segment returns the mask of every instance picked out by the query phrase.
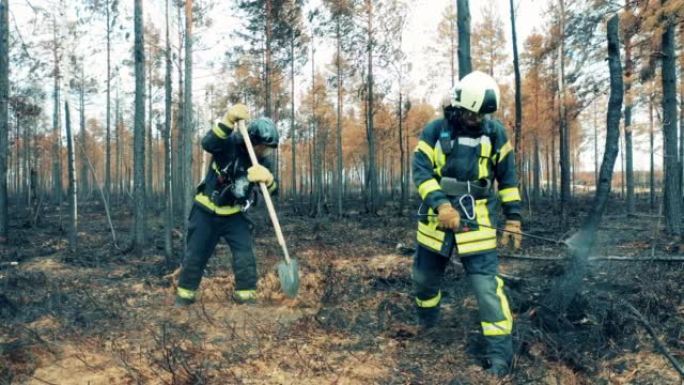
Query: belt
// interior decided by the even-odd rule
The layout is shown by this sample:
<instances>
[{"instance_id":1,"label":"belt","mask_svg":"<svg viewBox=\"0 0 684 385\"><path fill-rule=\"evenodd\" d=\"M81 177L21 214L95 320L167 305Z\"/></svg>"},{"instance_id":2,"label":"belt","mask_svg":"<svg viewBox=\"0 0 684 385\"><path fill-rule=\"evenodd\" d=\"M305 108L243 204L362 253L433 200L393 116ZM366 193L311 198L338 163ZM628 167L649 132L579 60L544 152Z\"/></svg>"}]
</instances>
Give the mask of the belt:
<instances>
[{"instance_id":1,"label":"belt","mask_svg":"<svg viewBox=\"0 0 684 385\"><path fill-rule=\"evenodd\" d=\"M443 177L440 181L440 186L442 190L447 196L456 197L468 194L472 195L474 199L484 199L490 197L491 187L491 181L488 179L482 179L474 181L460 181L455 178L447 177Z\"/></svg>"}]
</instances>

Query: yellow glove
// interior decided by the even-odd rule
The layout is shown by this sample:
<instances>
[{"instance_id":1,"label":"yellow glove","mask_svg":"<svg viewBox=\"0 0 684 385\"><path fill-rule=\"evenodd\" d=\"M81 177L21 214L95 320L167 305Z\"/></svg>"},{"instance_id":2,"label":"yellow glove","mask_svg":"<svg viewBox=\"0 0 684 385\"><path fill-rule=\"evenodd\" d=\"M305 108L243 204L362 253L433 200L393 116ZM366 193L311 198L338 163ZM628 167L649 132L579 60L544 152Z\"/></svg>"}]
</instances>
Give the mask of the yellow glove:
<instances>
[{"instance_id":1,"label":"yellow glove","mask_svg":"<svg viewBox=\"0 0 684 385\"><path fill-rule=\"evenodd\" d=\"M501 246L505 247L509 246L512 240L514 250L519 250L521 246L522 237L521 228L521 222L517 220L506 220L505 225L504 232L502 232L501 242Z\"/></svg>"},{"instance_id":2,"label":"yellow glove","mask_svg":"<svg viewBox=\"0 0 684 385\"><path fill-rule=\"evenodd\" d=\"M460 215L453 207L450 203L444 203L438 207L438 219L439 223L438 227L445 229L457 230L460 224Z\"/></svg>"},{"instance_id":3,"label":"yellow glove","mask_svg":"<svg viewBox=\"0 0 684 385\"><path fill-rule=\"evenodd\" d=\"M247 171L248 173L247 178L250 182L259 183L265 183L268 187L274 182L274 178L271 172L265 167L261 165L251 166Z\"/></svg>"},{"instance_id":4,"label":"yellow glove","mask_svg":"<svg viewBox=\"0 0 684 385\"><path fill-rule=\"evenodd\" d=\"M231 129L233 129L235 123L240 120L246 120L250 118L249 112L247 106L243 104L238 103L230 107L222 119L221 123Z\"/></svg>"}]
</instances>

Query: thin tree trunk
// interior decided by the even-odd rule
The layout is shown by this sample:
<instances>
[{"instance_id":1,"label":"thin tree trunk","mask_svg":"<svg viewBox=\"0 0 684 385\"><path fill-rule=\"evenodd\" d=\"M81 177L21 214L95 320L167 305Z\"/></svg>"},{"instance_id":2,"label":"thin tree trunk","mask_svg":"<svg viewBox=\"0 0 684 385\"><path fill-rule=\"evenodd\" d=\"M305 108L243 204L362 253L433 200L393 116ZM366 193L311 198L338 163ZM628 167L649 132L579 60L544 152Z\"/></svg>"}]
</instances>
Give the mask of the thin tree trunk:
<instances>
[{"instance_id":1,"label":"thin tree trunk","mask_svg":"<svg viewBox=\"0 0 684 385\"><path fill-rule=\"evenodd\" d=\"M343 164L342 141L342 106L343 100L341 58L342 51L341 46L340 15L337 15L336 20L336 45L337 51L336 58L337 80L337 118L336 122L337 144L337 158L336 181L335 186L337 206L337 214L339 218L343 215L343 193L342 178ZM401 132L401 123L400 125L400 134Z\"/></svg>"},{"instance_id":2,"label":"thin tree trunk","mask_svg":"<svg viewBox=\"0 0 684 385\"><path fill-rule=\"evenodd\" d=\"M398 135L400 154L400 176L399 178L401 186L400 187L400 195L399 214L403 213L406 200L406 191L404 182L406 177L405 160L405 153L403 143L403 118L404 114L403 107L403 93L400 88L399 97L399 131Z\"/></svg>"},{"instance_id":3,"label":"thin tree trunk","mask_svg":"<svg viewBox=\"0 0 684 385\"><path fill-rule=\"evenodd\" d=\"M6 243L8 239L9 226L8 211L7 160L9 138L9 117L8 113L9 93L9 9L8 0L0 0L0 244Z\"/></svg>"},{"instance_id":4,"label":"thin tree trunk","mask_svg":"<svg viewBox=\"0 0 684 385\"><path fill-rule=\"evenodd\" d=\"M265 50L264 73L265 108L264 113L266 117L272 118L272 90L271 59L272 51L271 53L272 35L273 34L272 27L272 20L273 16L271 0L265 0L265 15L266 19L265 28Z\"/></svg>"},{"instance_id":5,"label":"thin tree trunk","mask_svg":"<svg viewBox=\"0 0 684 385\"><path fill-rule=\"evenodd\" d=\"M291 91L290 89L291 97L291 124L290 128L291 144L292 176L291 174L293 201L294 211L297 212L298 205L297 204L297 178L296 155L296 149L297 145L296 136L296 122L295 99L295 60L294 56L295 52L294 47L294 32L292 32L290 44L290 50L291 58L290 62L291 66L290 71Z\"/></svg>"},{"instance_id":6,"label":"thin tree trunk","mask_svg":"<svg viewBox=\"0 0 684 385\"><path fill-rule=\"evenodd\" d=\"M82 61L81 64L81 72L79 96L79 118L80 140L81 145L85 148L87 148L87 137L85 117L85 85L84 66ZM85 159L85 153L83 153L80 158L80 183L82 187L81 196L83 197L88 196L90 191L89 187L87 163Z\"/></svg>"},{"instance_id":7,"label":"thin tree trunk","mask_svg":"<svg viewBox=\"0 0 684 385\"><path fill-rule=\"evenodd\" d=\"M627 209L629 214L635 213L634 180L633 161L632 106L632 102L631 87L633 70L632 51L631 42L629 32L627 32L624 40L625 52L625 70L624 68L625 94L624 121L625 159L626 192L627 204Z\"/></svg>"},{"instance_id":8,"label":"thin tree trunk","mask_svg":"<svg viewBox=\"0 0 684 385\"><path fill-rule=\"evenodd\" d=\"M374 215L377 211L378 189L377 180L375 140L373 116L374 118L373 69L373 50L374 46L373 39L373 5L371 0L367 0L367 5L368 21L367 19L368 33L367 51L368 59L368 72L367 77L368 81L367 110L367 122L368 158L370 190L370 195L369 210Z\"/></svg>"},{"instance_id":9,"label":"thin tree trunk","mask_svg":"<svg viewBox=\"0 0 684 385\"><path fill-rule=\"evenodd\" d=\"M68 186L69 217L67 233L68 233L69 249L72 254L77 250L77 190L75 170L75 160L73 135L71 129L70 111L68 102L65 102L65 115L66 129L67 151Z\"/></svg>"},{"instance_id":10,"label":"thin tree trunk","mask_svg":"<svg viewBox=\"0 0 684 385\"><path fill-rule=\"evenodd\" d=\"M105 189L104 187L106 201L110 203L111 187L111 128L110 126L111 120L111 40L110 0L105 0L106 12L106 20L107 24L106 29L107 72L106 83L106 125L105 174Z\"/></svg>"},{"instance_id":11,"label":"thin tree trunk","mask_svg":"<svg viewBox=\"0 0 684 385\"><path fill-rule=\"evenodd\" d=\"M650 206L651 210L655 210L656 206L655 179L655 165L654 161L655 155L654 141L655 137L654 132L654 93L652 92L649 96L648 106L649 108L649 123L650 165L650 173L649 177L650 187Z\"/></svg>"},{"instance_id":12,"label":"thin tree trunk","mask_svg":"<svg viewBox=\"0 0 684 385\"><path fill-rule=\"evenodd\" d=\"M135 208L134 241L133 246L135 254L141 256L145 240L145 164L144 160L145 142L145 71L144 67L145 61L143 27L143 19L142 0L135 0L134 15L134 23L135 43L134 47L135 79L135 106L134 129L134 204Z\"/></svg>"},{"instance_id":13,"label":"thin tree trunk","mask_svg":"<svg viewBox=\"0 0 684 385\"><path fill-rule=\"evenodd\" d=\"M148 106L147 111L147 132L146 137L147 141L146 150L147 148L146 159L146 189L147 197L146 203L151 204L156 201L153 198L154 191L152 183L153 171L152 167L153 167L152 161L155 156L152 144L152 74L153 58L150 57L147 67L148 76L147 81L148 90L147 97ZM150 51L150 56L153 54Z\"/></svg>"},{"instance_id":14,"label":"thin tree trunk","mask_svg":"<svg viewBox=\"0 0 684 385\"><path fill-rule=\"evenodd\" d=\"M169 22L169 0L166 0L165 18L166 22L166 43L165 58L166 62L165 85L165 111L164 134L164 200L165 204L164 237L165 262L167 267L173 266L173 249L172 240L173 216L173 199L171 167L172 163L171 134L172 90L172 68L170 39Z\"/></svg>"},{"instance_id":15,"label":"thin tree trunk","mask_svg":"<svg viewBox=\"0 0 684 385\"><path fill-rule=\"evenodd\" d=\"M510 0L510 11L512 34L513 55L514 63L515 85L515 149L517 169L518 175L521 175L521 156L522 138L521 134L522 120L522 102L521 79L518 54L516 25L515 20L514 0Z\"/></svg>"},{"instance_id":16,"label":"thin tree trunk","mask_svg":"<svg viewBox=\"0 0 684 385\"><path fill-rule=\"evenodd\" d=\"M185 227L185 234L188 234L188 221L190 210L192 206L192 202L191 198L194 185L192 175L192 129L193 119L192 110L193 108L192 101L192 27L193 23L192 0L186 0L185 6L185 82L183 124L183 133L184 153L182 158L183 172L184 204L183 203L184 210L183 215Z\"/></svg>"},{"instance_id":17,"label":"thin tree trunk","mask_svg":"<svg viewBox=\"0 0 684 385\"><path fill-rule=\"evenodd\" d=\"M544 302L551 311L551 317L554 323L558 323L557 314L563 314L575 296L583 287L583 281L587 269L588 257L592 249L596 238L596 234L609 198L613 171L618 152L619 128L623 96L623 84L618 33L619 16L615 14L608 22L607 34L608 46L608 61L610 76L610 93L607 117L607 130L605 150L599 178L599 185L594 198L593 206L582 227L568 242L571 246L569 250L572 256L569 268L553 287Z\"/></svg>"},{"instance_id":18,"label":"thin tree trunk","mask_svg":"<svg viewBox=\"0 0 684 385\"><path fill-rule=\"evenodd\" d=\"M469 73L472 72L472 68L470 52L470 20L471 22L469 7L469 0L457 0L457 14L458 36L458 52L459 74L459 78L462 78Z\"/></svg>"},{"instance_id":19,"label":"thin tree trunk","mask_svg":"<svg viewBox=\"0 0 684 385\"><path fill-rule=\"evenodd\" d=\"M681 233L681 194L679 190L679 178L677 139L677 110L676 99L677 95L676 84L676 64L674 31L675 25L668 21L666 29L662 35L662 80L663 98L662 102L663 114L663 125L665 185L664 204L667 232L678 237ZM662 4L666 4L666 0L662 0Z\"/></svg>"},{"instance_id":20,"label":"thin tree trunk","mask_svg":"<svg viewBox=\"0 0 684 385\"><path fill-rule=\"evenodd\" d=\"M62 200L61 143L61 128L60 124L61 120L60 85L60 66L59 43L57 35L57 23L55 18L53 18L53 42L54 68L53 72L54 80L53 103L54 107L53 122L53 184L53 195L54 201L60 208Z\"/></svg>"},{"instance_id":21,"label":"thin tree trunk","mask_svg":"<svg viewBox=\"0 0 684 385\"><path fill-rule=\"evenodd\" d=\"M559 105L560 149L560 160L561 194L560 204L561 210L561 226L564 230L567 225L567 216L569 209L570 197L571 193L570 188L570 164L569 141L569 129L567 120L565 102L566 104L565 91L565 58L564 54L565 12L564 0L559 0L560 12L560 42L558 50L559 72L558 84L559 88Z\"/></svg>"}]
</instances>

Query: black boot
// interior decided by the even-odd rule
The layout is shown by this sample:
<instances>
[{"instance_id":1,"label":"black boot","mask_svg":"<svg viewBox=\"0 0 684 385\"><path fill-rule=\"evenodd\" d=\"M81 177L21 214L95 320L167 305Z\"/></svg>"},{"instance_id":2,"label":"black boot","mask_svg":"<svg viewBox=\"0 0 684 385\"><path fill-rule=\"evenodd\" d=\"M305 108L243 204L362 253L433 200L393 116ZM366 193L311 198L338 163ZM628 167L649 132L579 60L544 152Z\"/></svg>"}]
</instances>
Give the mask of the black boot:
<instances>
[{"instance_id":1,"label":"black boot","mask_svg":"<svg viewBox=\"0 0 684 385\"><path fill-rule=\"evenodd\" d=\"M485 372L498 378L502 378L510 373L510 365L506 362L502 360L495 359L487 360Z\"/></svg>"}]
</instances>

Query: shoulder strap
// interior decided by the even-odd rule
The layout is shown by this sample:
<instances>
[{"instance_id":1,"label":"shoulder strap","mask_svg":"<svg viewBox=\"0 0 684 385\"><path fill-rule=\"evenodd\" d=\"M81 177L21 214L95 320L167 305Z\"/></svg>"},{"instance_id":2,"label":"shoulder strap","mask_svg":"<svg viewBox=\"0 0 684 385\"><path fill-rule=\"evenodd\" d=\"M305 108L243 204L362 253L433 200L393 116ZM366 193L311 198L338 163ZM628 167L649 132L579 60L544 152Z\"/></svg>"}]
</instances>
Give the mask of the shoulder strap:
<instances>
[{"instance_id":1,"label":"shoulder strap","mask_svg":"<svg viewBox=\"0 0 684 385\"><path fill-rule=\"evenodd\" d=\"M449 127L448 123L445 118L442 122L439 138L440 145L443 153L447 156L450 154L453 148L452 142L451 131Z\"/></svg>"}]
</instances>

